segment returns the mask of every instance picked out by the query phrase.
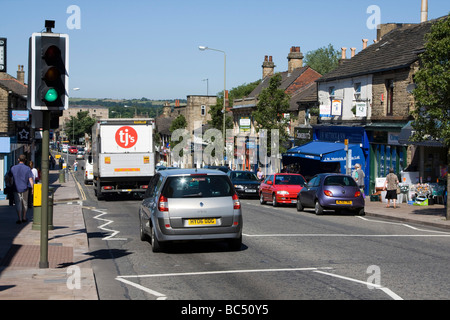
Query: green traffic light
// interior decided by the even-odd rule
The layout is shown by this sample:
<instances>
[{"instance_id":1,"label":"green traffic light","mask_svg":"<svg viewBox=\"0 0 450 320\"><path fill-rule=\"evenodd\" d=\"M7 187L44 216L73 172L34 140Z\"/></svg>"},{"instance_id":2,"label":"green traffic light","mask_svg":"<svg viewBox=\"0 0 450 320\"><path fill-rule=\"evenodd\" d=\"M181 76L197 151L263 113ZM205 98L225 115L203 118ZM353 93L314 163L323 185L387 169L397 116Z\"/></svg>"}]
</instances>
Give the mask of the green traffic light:
<instances>
[{"instance_id":1,"label":"green traffic light","mask_svg":"<svg viewBox=\"0 0 450 320\"><path fill-rule=\"evenodd\" d=\"M58 98L58 94L56 90L54 88L50 88L46 93L44 97L44 101L45 100L49 102L53 102Z\"/></svg>"}]
</instances>

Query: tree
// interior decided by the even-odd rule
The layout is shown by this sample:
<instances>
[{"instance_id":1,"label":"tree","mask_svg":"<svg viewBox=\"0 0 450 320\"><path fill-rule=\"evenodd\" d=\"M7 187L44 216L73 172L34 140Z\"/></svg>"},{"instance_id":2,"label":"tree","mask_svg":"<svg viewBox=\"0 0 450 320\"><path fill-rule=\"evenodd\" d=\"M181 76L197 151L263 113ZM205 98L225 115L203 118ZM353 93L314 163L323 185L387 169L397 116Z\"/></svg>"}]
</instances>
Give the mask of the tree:
<instances>
[{"instance_id":1,"label":"tree","mask_svg":"<svg viewBox=\"0 0 450 320\"><path fill-rule=\"evenodd\" d=\"M439 20L431 26L431 31L425 37L426 42L425 46L425 50L420 56L420 68L414 76L414 80L416 87L413 92L416 104L415 108L412 112L414 119L413 127L416 131L410 139L414 141L423 141L431 138L438 140L447 148L447 168L449 168L450 162L450 20L448 15L447 17ZM449 193L447 196L447 220L450 220L450 212L448 204L450 199ZM450 180L447 173L447 190L450 190Z\"/></svg>"},{"instance_id":2,"label":"tree","mask_svg":"<svg viewBox=\"0 0 450 320\"><path fill-rule=\"evenodd\" d=\"M287 149L285 146L285 142L289 141L289 136L287 132L288 120L284 116L288 111L290 103L290 99L289 95L285 93L283 89L279 89L282 79L280 74L275 74L270 80L268 87L262 90L258 97L258 102L256 107L256 111L253 112L254 119L257 124L256 129L258 133L262 129L267 129L268 134L267 141L267 151L269 156L271 153L271 145L278 143L277 141L271 142L270 130L275 129L279 130L279 138L280 140L278 145L281 153L284 153Z\"/></svg>"},{"instance_id":3,"label":"tree","mask_svg":"<svg viewBox=\"0 0 450 320\"><path fill-rule=\"evenodd\" d=\"M305 64L307 65L319 73L323 75L327 74L338 66L339 62L340 54L338 50L335 50L333 46L329 43L328 47L322 47L318 49L308 52L305 57Z\"/></svg>"},{"instance_id":4,"label":"tree","mask_svg":"<svg viewBox=\"0 0 450 320\"><path fill-rule=\"evenodd\" d=\"M92 131L91 133L92 127L97 121L89 116L89 111L81 111L77 113L76 117L72 116L66 121L65 125L65 129L67 136L71 140L73 144L78 144L77 142L82 138L84 138L86 134L91 138Z\"/></svg>"},{"instance_id":5,"label":"tree","mask_svg":"<svg viewBox=\"0 0 450 320\"><path fill-rule=\"evenodd\" d=\"M186 119L183 115L179 115L178 117L173 120L169 129L169 130L172 134L175 130L180 129L186 129L187 125L187 123ZM171 137L169 141L170 145L170 149L174 150L173 149L177 144L181 142L182 141L172 141L172 139Z\"/></svg>"}]
</instances>

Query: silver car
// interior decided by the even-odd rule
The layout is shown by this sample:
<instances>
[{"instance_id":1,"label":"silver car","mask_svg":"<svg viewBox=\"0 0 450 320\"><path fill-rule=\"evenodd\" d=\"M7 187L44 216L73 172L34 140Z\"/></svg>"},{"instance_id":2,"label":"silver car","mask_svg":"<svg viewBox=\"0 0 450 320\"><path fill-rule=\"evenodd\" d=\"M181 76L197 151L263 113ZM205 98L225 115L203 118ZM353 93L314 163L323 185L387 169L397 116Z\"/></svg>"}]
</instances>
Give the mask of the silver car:
<instances>
[{"instance_id":1,"label":"silver car","mask_svg":"<svg viewBox=\"0 0 450 320\"><path fill-rule=\"evenodd\" d=\"M235 190L228 176L219 170L195 169L174 169L158 171L151 180L139 209L140 231L140 240L151 242L153 252L161 251L163 245L170 241L187 240L200 240L215 239L226 240L232 250L240 250L242 242L242 230L243 222L240 202Z\"/></svg>"}]
</instances>

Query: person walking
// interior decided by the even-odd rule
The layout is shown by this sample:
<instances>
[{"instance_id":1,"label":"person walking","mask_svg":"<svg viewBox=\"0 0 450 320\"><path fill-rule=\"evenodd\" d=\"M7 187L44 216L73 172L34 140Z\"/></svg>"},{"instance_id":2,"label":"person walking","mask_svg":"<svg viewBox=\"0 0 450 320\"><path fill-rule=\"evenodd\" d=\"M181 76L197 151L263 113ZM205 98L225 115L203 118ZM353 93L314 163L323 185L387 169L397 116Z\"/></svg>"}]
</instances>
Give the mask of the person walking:
<instances>
[{"instance_id":1,"label":"person walking","mask_svg":"<svg viewBox=\"0 0 450 320\"><path fill-rule=\"evenodd\" d=\"M29 162L29 166L31 170L33 178L33 185L37 183L35 182L38 182L39 178L38 170L34 167L34 163L35 162L31 161ZM32 187L29 187L28 192L28 207L33 207L33 196Z\"/></svg>"},{"instance_id":2,"label":"person walking","mask_svg":"<svg viewBox=\"0 0 450 320\"><path fill-rule=\"evenodd\" d=\"M389 173L386 177L386 182L385 180L384 188L387 192L386 191L387 206L385 207L389 208L390 206L390 200L394 201L393 202L393 208L396 208L397 193L397 189L399 182L397 175L394 174L394 169L390 167L389 172Z\"/></svg>"},{"instance_id":3,"label":"person walking","mask_svg":"<svg viewBox=\"0 0 450 320\"><path fill-rule=\"evenodd\" d=\"M23 222L27 222L26 216L28 208L28 189L30 186L32 191L33 187L33 176L30 166L25 165L26 161L26 156L22 154L18 158L19 163L11 168L11 172L13 176L14 180L14 197L18 219L16 223L19 224Z\"/></svg>"},{"instance_id":4,"label":"person walking","mask_svg":"<svg viewBox=\"0 0 450 320\"><path fill-rule=\"evenodd\" d=\"M355 177L354 177L361 192L364 196L365 180L365 176L364 172L361 168L361 164L357 163L355 165Z\"/></svg>"}]
</instances>

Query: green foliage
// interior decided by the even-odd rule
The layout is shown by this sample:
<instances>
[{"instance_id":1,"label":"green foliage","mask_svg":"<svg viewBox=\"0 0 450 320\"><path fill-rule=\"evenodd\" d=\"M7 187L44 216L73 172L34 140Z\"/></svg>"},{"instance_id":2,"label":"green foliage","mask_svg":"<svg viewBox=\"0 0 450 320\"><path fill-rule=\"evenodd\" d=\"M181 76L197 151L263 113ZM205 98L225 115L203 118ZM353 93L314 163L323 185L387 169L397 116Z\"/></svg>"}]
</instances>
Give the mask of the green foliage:
<instances>
[{"instance_id":1,"label":"green foliage","mask_svg":"<svg viewBox=\"0 0 450 320\"><path fill-rule=\"evenodd\" d=\"M338 50L335 50L333 46L329 43L328 47L322 47L316 50L310 51L306 54L304 63L309 66L320 74L324 75L328 73L337 67L339 63L340 54Z\"/></svg>"},{"instance_id":2,"label":"green foliage","mask_svg":"<svg viewBox=\"0 0 450 320\"><path fill-rule=\"evenodd\" d=\"M186 118L182 115L179 115L178 117L173 120L169 129L169 130L172 134L175 130L180 129L185 129L187 126L187 122ZM182 141L172 141L171 137L169 143L170 143L170 147L173 151L173 149L177 144L181 142Z\"/></svg>"},{"instance_id":3,"label":"green foliage","mask_svg":"<svg viewBox=\"0 0 450 320\"><path fill-rule=\"evenodd\" d=\"M431 32L426 37L425 52L420 55L420 61L421 65L419 71L415 73L414 80L417 87L413 92L416 103L416 107L412 113L415 119L413 126L416 131L412 139L416 141L424 140L429 136L442 141L447 148L450 148L450 20L448 16L432 25Z\"/></svg>"},{"instance_id":4,"label":"green foliage","mask_svg":"<svg viewBox=\"0 0 450 320\"><path fill-rule=\"evenodd\" d=\"M270 80L268 87L263 90L258 97L259 99L256 110L253 114L254 119L257 124L256 130L264 129L268 129L268 153L270 156L272 145L279 143L279 149L282 154L286 151L285 142L289 141L289 136L286 130L288 126L288 120L284 118L284 114L288 112L290 101L289 95L285 93L283 89L279 89L282 79L280 74L275 74ZM270 130L278 128L280 141L270 141Z\"/></svg>"},{"instance_id":5,"label":"green foliage","mask_svg":"<svg viewBox=\"0 0 450 320\"><path fill-rule=\"evenodd\" d=\"M88 111L81 111L77 113L76 117L71 116L70 119L66 120L65 126L65 130L68 137L71 140L72 144L79 144L79 139L84 138L86 133L90 138L91 134L91 129L94 124L96 120L90 117Z\"/></svg>"}]
</instances>

